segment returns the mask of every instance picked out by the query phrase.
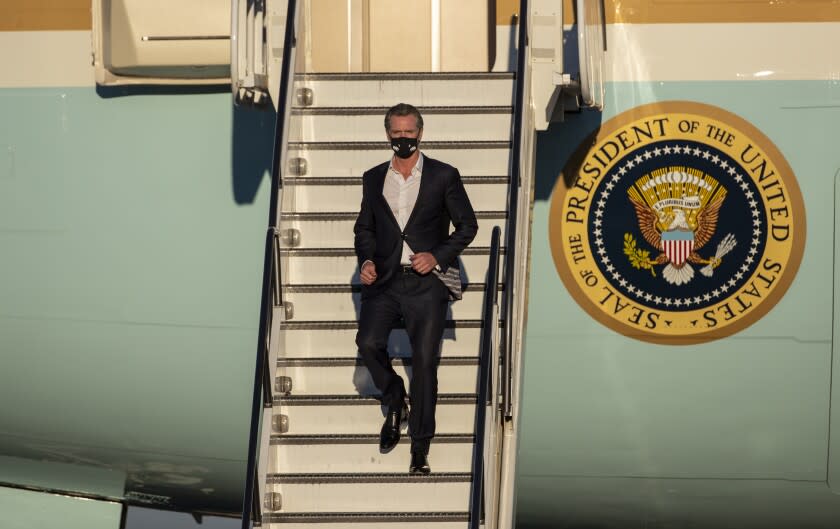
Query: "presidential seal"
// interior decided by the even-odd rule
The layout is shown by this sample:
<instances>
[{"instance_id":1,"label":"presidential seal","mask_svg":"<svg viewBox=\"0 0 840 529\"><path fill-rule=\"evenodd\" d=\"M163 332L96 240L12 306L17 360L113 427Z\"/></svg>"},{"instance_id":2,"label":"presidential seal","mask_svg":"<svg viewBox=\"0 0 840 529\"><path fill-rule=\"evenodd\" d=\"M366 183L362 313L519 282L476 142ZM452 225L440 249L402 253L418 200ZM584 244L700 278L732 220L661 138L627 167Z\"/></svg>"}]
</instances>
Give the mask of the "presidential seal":
<instances>
[{"instance_id":1,"label":"presidential seal","mask_svg":"<svg viewBox=\"0 0 840 529\"><path fill-rule=\"evenodd\" d=\"M731 335L759 320L779 301L794 278L802 257L805 239L805 211L794 173L776 147L758 130L743 119L714 106L688 102L663 102L638 107L613 118L579 149L558 180L551 199L549 235L553 257L562 280L577 302L598 321L627 336L655 343L699 343Z\"/></svg>"}]
</instances>

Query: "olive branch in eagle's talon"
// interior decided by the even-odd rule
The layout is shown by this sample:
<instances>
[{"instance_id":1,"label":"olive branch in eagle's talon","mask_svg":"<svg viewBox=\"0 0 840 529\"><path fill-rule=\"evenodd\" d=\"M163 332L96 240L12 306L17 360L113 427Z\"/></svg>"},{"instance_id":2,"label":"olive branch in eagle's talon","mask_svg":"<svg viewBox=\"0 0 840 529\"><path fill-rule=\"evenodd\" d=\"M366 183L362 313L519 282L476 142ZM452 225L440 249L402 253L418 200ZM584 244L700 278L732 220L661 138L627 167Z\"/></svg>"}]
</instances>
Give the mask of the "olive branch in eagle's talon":
<instances>
[{"instance_id":1,"label":"olive branch in eagle's talon","mask_svg":"<svg viewBox=\"0 0 840 529\"><path fill-rule=\"evenodd\" d=\"M653 267L653 263L650 259L650 252L646 250L637 249L635 238L629 233L625 233L624 238L624 254L628 256L628 259L633 267L639 269L649 269L653 277L657 277Z\"/></svg>"}]
</instances>

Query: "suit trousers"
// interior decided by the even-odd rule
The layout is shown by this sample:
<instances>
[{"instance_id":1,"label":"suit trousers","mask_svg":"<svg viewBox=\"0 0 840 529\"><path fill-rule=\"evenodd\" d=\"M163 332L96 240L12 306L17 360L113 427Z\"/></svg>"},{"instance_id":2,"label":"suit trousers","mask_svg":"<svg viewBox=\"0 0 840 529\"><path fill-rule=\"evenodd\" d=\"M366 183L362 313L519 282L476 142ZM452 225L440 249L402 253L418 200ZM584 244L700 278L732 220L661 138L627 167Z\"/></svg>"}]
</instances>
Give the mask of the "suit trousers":
<instances>
[{"instance_id":1,"label":"suit trousers","mask_svg":"<svg viewBox=\"0 0 840 529\"><path fill-rule=\"evenodd\" d=\"M404 320L412 351L409 392L411 408L409 419L409 431L412 441L412 450L421 450L428 454L429 444L435 433L435 413L438 390L437 371L443 334L449 299L449 290L433 273L422 276L412 271L400 271L384 290L373 296L362 300L359 326L356 341L360 354L372 377L374 384L382 392L384 405L398 410L403 404L406 393L404 381L393 369L387 348L390 331Z\"/></svg>"}]
</instances>

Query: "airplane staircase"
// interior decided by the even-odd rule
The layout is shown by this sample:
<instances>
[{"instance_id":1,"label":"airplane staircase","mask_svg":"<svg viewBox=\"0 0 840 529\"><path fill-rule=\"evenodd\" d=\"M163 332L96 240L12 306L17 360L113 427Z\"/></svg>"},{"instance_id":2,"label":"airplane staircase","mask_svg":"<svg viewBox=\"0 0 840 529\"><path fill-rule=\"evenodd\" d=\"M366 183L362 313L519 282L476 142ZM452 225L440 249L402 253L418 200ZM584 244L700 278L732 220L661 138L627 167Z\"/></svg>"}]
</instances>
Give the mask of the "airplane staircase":
<instances>
[{"instance_id":1,"label":"airplane staircase","mask_svg":"<svg viewBox=\"0 0 840 529\"><path fill-rule=\"evenodd\" d=\"M310 74L298 78L295 89L311 95L312 104L292 109L292 130L299 131L301 140L288 143L288 158L298 173L283 178L284 194L280 215L280 237L293 244L280 249L285 320L280 323L282 353L275 372L289 391L274 398L275 417L283 416L284 431L271 434L271 467L268 491L282 494L282 509L263 518L279 526L320 523L336 526L355 522L403 527L466 527L472 474L482 309L492 227L505 224L513 79L511 74ZM360 289L353 246L353 228L361 197L361 172L390 158L384 138L383 118L386 108L399 100L415 103L424 115L425 127L421 150L426 156L447 161L459 168L479 220L479 233L462 258L467 284L462 300L452 304L443 343L439 371L438 427L429 455L433 473L427 477L408 475L409 441L406 435L391 453L383 455L378 450L378 433L385 413L355 346ZM396 369L406 381L411 368L410 349L404 330L394 331L389 348Z\"/></svg>"},{"instance_id":2,"label":"airplane staircase","mask_svg":"<svg viewBox=\"0 0 840 529\"><path fill-rule=\"evenodd\" d=\"M515 73L309 73L293 58L295 34L287 31L283 60L296 62L296 73L281 81L280 101L289 103L278 118L281 139L275 157L276 223L269 231L266 244L266 279L273 287L263 303L271 306L262 323L264 361L257 365L255 410L262 408L262 421L255 412L249 468L250 481L242 525L309 529L351 527L401 529L486 527L483 512L487 502L481 494L486 474L483 465L497 481L500 435L486 433L484 425L499 420L499 349L487 347L490 394L480 393L480 353L483 343L499 341L499 309L504 285L486 281L489 270L499 265L491 259L491 236L498 225L504 242L511 180ZM479 221L478 236L460 257L466 284L463 299L451 304L440 359L436 436L429 452L431 475L408 474L410 440L404 427L400 444L388 454L379 454L378 435L386 411L354 345L360 299L358 268L353 248L353 226L361 199L361 173L390 158L383 121L388 106L404 101L419 107L425 122L421 149L423 154L458 167ZM389 348L395 368L408 383L411 370L410 346L403 328L391 333Z\"/></svg>"}]
</instances>

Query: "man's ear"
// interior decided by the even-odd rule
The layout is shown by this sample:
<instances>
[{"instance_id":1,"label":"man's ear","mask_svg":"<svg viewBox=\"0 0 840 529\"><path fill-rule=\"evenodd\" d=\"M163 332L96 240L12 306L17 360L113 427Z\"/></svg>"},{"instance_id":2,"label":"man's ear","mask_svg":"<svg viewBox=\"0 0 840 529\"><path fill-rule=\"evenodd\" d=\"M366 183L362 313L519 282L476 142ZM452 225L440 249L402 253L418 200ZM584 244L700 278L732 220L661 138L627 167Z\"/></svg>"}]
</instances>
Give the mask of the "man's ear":
<instances>
[{"instance_id":1,"label":"man's ear","mask_svg":"<svg viewBox=\"0 0 840 529\"><path fill-rule=\"evenodd\" d=\"M417 136L418 144L422 139L423 131L422 127L419 131L418 138Z\"/></svg>"}]
</instances>

